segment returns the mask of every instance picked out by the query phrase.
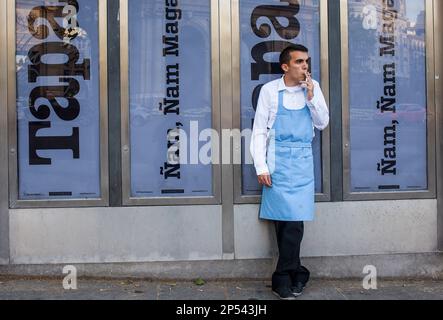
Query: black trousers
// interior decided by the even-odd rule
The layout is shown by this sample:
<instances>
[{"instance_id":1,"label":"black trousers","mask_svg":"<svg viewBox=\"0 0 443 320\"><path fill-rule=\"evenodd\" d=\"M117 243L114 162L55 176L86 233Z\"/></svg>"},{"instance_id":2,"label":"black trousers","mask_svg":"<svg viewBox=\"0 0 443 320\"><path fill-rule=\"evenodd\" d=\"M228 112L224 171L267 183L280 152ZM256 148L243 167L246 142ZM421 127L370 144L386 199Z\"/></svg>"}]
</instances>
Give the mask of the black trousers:
<instances>
[{"instance_id":1,"label":"black trousers","mask_svg":"<svg viewBox=\"0 0 443 320\"><path fill-rule=\"evenodd\" d=\"M304 286L309 280L310 273L308 269L302 266L300 260L300 248L304 233L304 222L295 222L275 221L275 226L279 256L277 266L272 278L272 289L295 286L296 282L301 282Z\"/></svg>"}]
</instances>

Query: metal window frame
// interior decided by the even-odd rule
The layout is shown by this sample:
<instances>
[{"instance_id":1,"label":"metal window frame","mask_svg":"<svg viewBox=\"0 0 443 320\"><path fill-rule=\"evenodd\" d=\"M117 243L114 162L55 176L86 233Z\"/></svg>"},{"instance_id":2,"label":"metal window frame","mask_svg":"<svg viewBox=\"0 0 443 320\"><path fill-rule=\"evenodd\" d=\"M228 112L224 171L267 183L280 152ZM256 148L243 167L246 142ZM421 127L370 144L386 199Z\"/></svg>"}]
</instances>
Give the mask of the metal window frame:
<instances>
[{"instance_id":1,"label":"metal window frame","mask_svg":"<svg viewBox=\"0 0 443 320\"><path fill-rule=\"evenodd\" d=\"M427 93L427 112L428 116L427 121L427 144L428 190L408 192L409 191L391 192L351 192L351 182L350 161L351 152L350 148L349 87L349 55L348 50L342 50L342 70L343 124L343 175L344 201L363 200L389 200L412 199L431 199L436 198L436 138L435 77L434 36L433 0L425 0L426 32L426 57ZM340 0L341 21L342 49L348 48L349 39L348 22L348 4L347 0Z\"/></svg>"},{"instance_id":2,"label":"metal window frame","mask_svg":"<svg viewBox=\"0 0 443 320\"><path fill-rule=\"evenodd\" d=\"M240 68L240 7L239 0L232 0L232 49L233 53L232 57L233 101L233 128L241 129L241 111ZM328 0L320 0L320 38L321 86L326 101L329 107L329 62L328 23ZM331 200L331 188L330 183L331 179L330 166L330 127L321 132L322 136L321 140L322 142L322 182L323 192L315 195L316 202L327 202ZM236 164L234 167L234 198L235 204L259 204L261 201L261 196L250 196L242 194L242 166Z\"/></svg>"},{"instance_id":3,"label":"metal window frame","mask_svg":"<svg viewBox=\"0 0 443 320\"><path fill-rule=\"evenodd\" d=\"M98 0L99 16L98 29L99 27L99 67L100 123L100 177L101 197L96 199L67 199L53 200L49 199L41 200L18 200L18 162L16 149L18 151L17 130L16 101L16 65L15 61L16 49L16 0L7 0L8 48L8 101L9 105L8 110L9 166L10 208L25 208L80 207L98 207L107 206L109 202L108 155L108 143L107 80L107 0Z\"/></svg>"},{"instance_id":4,"label":"metal window frame","mask_svg":"<svg viewBox=\"0 0 443 320\"><path fill-rule=\"evenodd\" d=\"M436 74L435 79L436 115L437 126L436 133L436 137L442 137L443 129L443 114L442 110L443 104L443 93L441 79L443 72L443 64L439 58L443 53L443 42L441 37L435 37L435 72ZM443 173L443 139L439 138L436 143L437 152L436 156L437 170L437 243L437 248L441 251L443 251ZM443 5L441 1L434 1L434 29L436 34L441 34L443 30L443 25L440 18L443 13Z\"/></svg>"},{"instance_id":5,"label":"metal window frame","mask_svg":"<svg viewBox=\"0 0 443 320\"><path fill-rule=\"evenodd\" d=\"M0 187L0 265L10 263L9 218L9 214L8 183L3 183ZM7 116L0 117L0 161L3 165L0 169L0 181L8 182L8 145L7 140L8 130ZM7 54L6 50L0 50L0 114L5 115L7 114ZM6 43L8 26L7 25L7 18L6 1L0 1L0 43Z\"/></svg>"},{"instance_id":6,"label":"metal window frame","mask_svg":"<svg viewBox=\"0 0 443 320\"><path fill-rule=\"evenodd\" d=\"M208 205L221 203L221 166L218 164L212 164L212 176L213 196L201 197L154 197L150 198L138 197L131 197L130 137L129 98L129 43L128 0L120 0L120 45L121 51L120 55L121 73L121 124L122 132L121 136L122 160L122 202L123 206L147 206L170 205ZM211 38L212 92L212 127L216 130L220 137L220 67L219 15L219 5L218 0L210 0L211 20ZM221 164L221 156L219 162Z\"/></svg>"}]
</instances>

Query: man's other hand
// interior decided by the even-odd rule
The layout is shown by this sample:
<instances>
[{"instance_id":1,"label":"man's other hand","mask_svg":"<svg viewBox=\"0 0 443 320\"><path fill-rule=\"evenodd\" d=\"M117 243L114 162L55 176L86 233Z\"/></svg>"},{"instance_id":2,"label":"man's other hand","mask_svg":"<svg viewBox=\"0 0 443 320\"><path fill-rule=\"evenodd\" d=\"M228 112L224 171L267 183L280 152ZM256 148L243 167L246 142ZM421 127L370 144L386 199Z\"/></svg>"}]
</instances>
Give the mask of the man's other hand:
<instances>
[{"instance_id":1,"label":"man's other hand","mask_svg":"<svg viewBox=\"0 0 443 320\"><path fill-rule=\"evenodd\" d=\"M258 176L258 183L261 185L267 186L268 187L272 187L272 183L271 176L269 174L266 174Z\"/></svg>"}]
</instances>

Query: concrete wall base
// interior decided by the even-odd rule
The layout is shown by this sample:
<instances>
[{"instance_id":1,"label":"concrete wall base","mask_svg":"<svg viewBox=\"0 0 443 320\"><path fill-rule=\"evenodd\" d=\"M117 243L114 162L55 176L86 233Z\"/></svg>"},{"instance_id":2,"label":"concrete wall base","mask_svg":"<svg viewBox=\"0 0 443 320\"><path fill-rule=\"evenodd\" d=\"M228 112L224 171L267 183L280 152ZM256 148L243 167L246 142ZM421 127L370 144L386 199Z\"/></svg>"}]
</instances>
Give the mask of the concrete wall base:
<instances>
[{"instance_id":1,"label":"concrete wall base","mask_svg":"<svg viewBox=\"0 0 443 320\"><path fill-rule=\"evenodd\" d=\"M273 270L275 259L261 259L257 260L234 260L212 261L168 262L126 263L94 264L76 264L78 277L109 278L140 278L156 280L190 280L201 278L208 280L237 279L260 279L269 280ZM406 254L328 257L303 258L302 261L311 271L313 278L329 278L333 279L348 278L364 278L363 270L366 265L374 265L377 269L377 277L382 278L416 278L443 279L443 253L422 253L418 254ZM62 271L65 265L55 264L51 265L12 265L0 266L0 275L18 277L54 277L63 279L64 275Z\"/></svg>"}]
</instances>

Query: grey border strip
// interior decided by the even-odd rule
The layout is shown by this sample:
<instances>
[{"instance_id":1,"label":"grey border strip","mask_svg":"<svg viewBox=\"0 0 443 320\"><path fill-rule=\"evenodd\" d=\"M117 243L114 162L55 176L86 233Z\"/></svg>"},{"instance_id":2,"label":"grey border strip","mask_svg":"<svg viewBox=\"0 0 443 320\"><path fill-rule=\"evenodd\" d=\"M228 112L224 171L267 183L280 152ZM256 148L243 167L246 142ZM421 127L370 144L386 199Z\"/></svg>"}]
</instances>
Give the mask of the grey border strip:
<instances>
[{"instance_id":1,"label":"grey border strip","mask_svg":"<svg viewBox=\"0 0 443 320\"><path fill-rule=\"evenodd\" d=\"M129 49L128 45L129 37L128 10L128 0L120 0L120 67L121 77L120 81L121 85L121 142L122 154L121 158L122 164L122 191L123 205L128 206L140 206L147 205L151 206L162 205L191 205L214 204L220 204L221 198L221 165L213 165L212 169L213 189L213 196L203 197L167 197L145 198L137 198L131 197L130 146L129 103ZM219 4L217 0L210 0L211 8L211 36L212 90L212 116L213 128L220 134L220 110L219 59Z\"/></svg>"},{"instance_id":2,"label":"grey border strip","mask_svg":"<svg viewBox=\"0 0 443 320\"><path fill-rule=\"evenodd\" d=\"M8 108L9 158L9 175L10 201L9 206L13 208L76 207L107 206L109 201L108 162L108 119L107 56L107 0L97 0L99 5L99 20L98 24L99 32L99 47L100 109L100 176L101 198L97 199L85 200L70 199L62 200L18 200L18 169L17 148L18 144L17 137L16 98L16 69L15 62L8 65ZM15 0L7 0L8 24L8 61L15 61L16 47L16 36L15 23L16 19L15 8Z\"/></svg>"},{"instance_id":3,"label":"grey border strip","mask_svg":"<svg viewBox=\"0 0 443 320\"><path fill-rule=\"evenodd\" d=\"M438 185L437 189L438 193L437 198L437 210L438 214L437 219L438 247L439 250L443 250L443 109L443 91L441 79L443 75L443 66L441 59L443 52L443 42L441 36L437 36L435 39L435 71L436 75L435 86L436 115L437 121L436 138L437 136L437 177ZM441 35L443 31L443 25L441 19L443 12L443 4L441 0L434 0L434 34Z\"/></svg>"},{"instance_id":4,"label":"grey border strip","mask_svg":"<svg viewBox=\"0 0 443 320\"><path fill-rule=\"evenodd\" d=\"M109 89L108 93L109 109L109 141L111 142L109 145L109 183L110 201L109 205L112 207L120 207L122 203L121 147L121 122L120 91L120 30L119 11L120 7L118 1L109 1L107 14L108 20L108 83Z\"/></svg>"},{"instance_id":5,"label":"grey border strip","mask_svg":"<svg viewBox=\"0 0 443 320\"><path fill-rule=\"evenodd\" d=\"M7 137L8 129L7 116L0 116L0 181L3 181L0 187L0 264L8 264L10 259L9 246L9 226L8 185L7 180L8 182L8 142ZM0 115L7 115L7 50L0 50ZM7 10L6 1L0 1L0 43L7 44Z\"/></svg>"},{"instance_id":6,"label":"grey border strip","mask_svg":"<svg viewBox=\"0 0 443 320\"><path fill-rule=\"evenodd\" d=\"M240 24L239 9L240 7L239 0L231 0L232 6L232 50L233 54L232 65L233 95L233 124L234 128L241 129L241 123L240 88ZM327 103L329 106L329 55L328 28L328 0L320 0L320 46L321 80L321 86ZM321 202L326 202L331 200L331 188L330 141L330 126L322 132L322 175L323 193L316 194L316 201ZM242 195L242 169L241 165L234 165L234 196L235 204L258 204L262 201L260 196L248 196Z\"/></svg>"},{"instance_id":7,"label":"grey border strip","mask_svg":"<svg viewBox=\"0 0 443 320\"><path fill-rule=\"evenodd\" d=\"M343 186L342 163L343 159L342 148L342 97L341 93L342 89L341 66L341 58L340 54L341 50L340 19L340 2L336 1L328 1L329 25L329 43L330 93L330 120L331 142L331 201L335 202L339 202L343 201Z\"/></svg>"},{"instance_id":8,"label":"grey border strip","mask_svg":"<svg viewBox=\"0 0 443 320\"><path fill-rule=\"evenodd\" d=\"M435 138L435 104L434 93L435 89L434 58L433 5L433 0L425 0L426 8L426 45L427 67L427 90L428 112L428 190L413 192L375 192L359 193L351 192L351 188L350 181L351 177L350 158L351 154L350 145L349 93L349 55L348 50L342 50L342 78L343 82L342 87L343 113L342 117L343 125L343 172L344 200L389 200L412 199L432 199L436 197ZM347 0L340 0L341 26L342 48L348 48L349 37L348 26L348 11Z\"/></svg>"},{"instance_id":9,"label":"grey border strip","mask_svg":"<svg viewBox=\"0 0 443 320\"><path fill-rule=\"evenodd\" d=\"M235 55L233 55L232 46L231 5L231 1L227 1L219 0L220 10L219 20L220 32L220 81L221 103L221 111L220 120L222 129L231 129L233 122L233 102L232 98L233 90L233 81L231 69L233 60L235 59ZM233 191L234 177L234 172L232 163L233 155L231 146L226 146L222 145L222 158L225 158L224 153L229 151L231 158L230 164L222 164L222 179L221 183L222 187L222 237L223 259L234 259L235 248L234 217L234 195Z\"/></svg>"}]
</instances>

